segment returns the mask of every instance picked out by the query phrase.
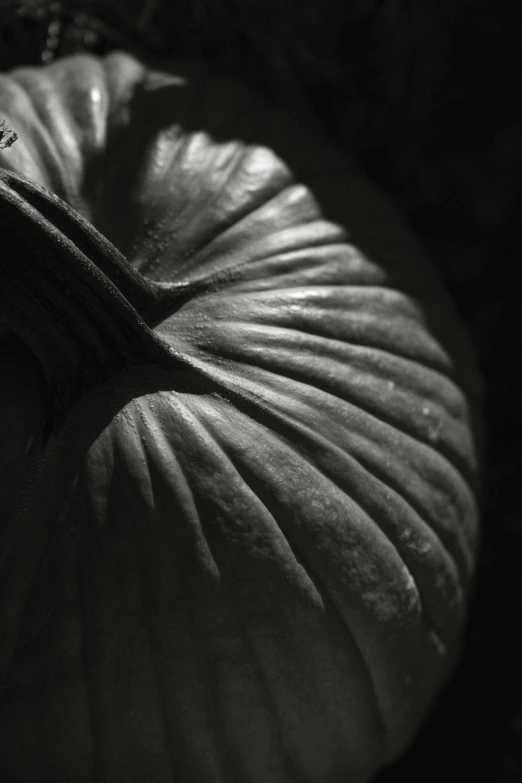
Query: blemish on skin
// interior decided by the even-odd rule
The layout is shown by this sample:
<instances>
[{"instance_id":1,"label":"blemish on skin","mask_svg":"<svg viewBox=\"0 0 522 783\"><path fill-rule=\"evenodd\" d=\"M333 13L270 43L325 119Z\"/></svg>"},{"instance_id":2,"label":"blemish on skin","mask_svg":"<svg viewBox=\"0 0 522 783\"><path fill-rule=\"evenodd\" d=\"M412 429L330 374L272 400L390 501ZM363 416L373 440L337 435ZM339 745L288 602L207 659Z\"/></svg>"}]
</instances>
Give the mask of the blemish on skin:
<instances>
[{"instance_id":1,"label":"blemish on skin","mask_svg":"<svg viewBox=\"0 0 522 783\"><path fill-rule=\"evenodd\" d=\"M428 406L423 406L422 411L423 416L428 420L428 427L427 434L429 439L434 443L438 442L442 426L442 423L440 419L432 409Z\"/></svg>"},{"instance_id":2,"label":"blemish on skin","mask_svg":"<svg viewBox=\"0 0 522 783\"><path fill-rule=\"evenodd\" d=\"M7 149L15 143L18 138L17 132L15 132L6 125L6 120L4 119L0 125L0 149Z\"/></svg>"}]
</instances>

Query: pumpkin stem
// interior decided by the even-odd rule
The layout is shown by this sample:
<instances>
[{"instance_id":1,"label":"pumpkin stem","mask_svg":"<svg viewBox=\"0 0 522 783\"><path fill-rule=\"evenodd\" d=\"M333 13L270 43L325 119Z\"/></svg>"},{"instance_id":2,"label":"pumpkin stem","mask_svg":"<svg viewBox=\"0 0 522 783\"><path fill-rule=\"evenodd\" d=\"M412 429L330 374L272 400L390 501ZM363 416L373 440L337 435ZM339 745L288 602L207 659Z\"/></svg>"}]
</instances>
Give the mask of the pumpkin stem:
<instances>
[{"instance_id":1,"label":"pumpkin stem","mask_svg":"<svg viewBox=\"0 0 522 783\"><path fill-rule=\"evenodd\" d=\"M157 294L116 248L87 221L54 194L16 175L0 170L0 315L40 361L45 372L54 415L63 414L84 388L112 374L115 369L133 363L156 363L178 368L184 361L150 329L140 313L152 312Z\"/></svg>"}]
</instances>

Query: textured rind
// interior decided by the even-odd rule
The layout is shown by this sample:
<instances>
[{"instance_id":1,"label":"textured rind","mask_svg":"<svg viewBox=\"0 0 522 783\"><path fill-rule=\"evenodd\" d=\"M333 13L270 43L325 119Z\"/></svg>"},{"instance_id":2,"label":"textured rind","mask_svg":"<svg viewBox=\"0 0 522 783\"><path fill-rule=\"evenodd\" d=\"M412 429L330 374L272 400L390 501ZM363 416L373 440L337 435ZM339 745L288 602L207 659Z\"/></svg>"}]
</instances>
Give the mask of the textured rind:
<instances>
[{"instance_id":1,"label":"textured rind","mask_svg":"<svg viewBox=\"0 0 522 783\"><path fill-rule=\"evenodd\" d=\"M475 556L477 523L476 386L464 338L432 271L384 199L336 156L226 82L206 82L196 69L182 77L152 72L119 52L103 60L83 55L40 69L22 69L0 78L0 110L20 139L0 156L2 165L54 191L91 220L143 275L166 285L189 282L194 292L178 309L154 324L157 333L199 368L209 386L173 388L127 398L109 416L98 413L106 399L120 399L110 385L93 390L73 410L13 519L41 532L24 569L4 568L16 616L4 664L1 751L23 781L75 774L75 780L234 781L364 781L407 746L451 668L458 651ZM88 414L92 438L70 444ZM3 548L15 565L16 544L6 534ZM50 489L58 472L60 491Z\"/></svg>"}]
</instances>

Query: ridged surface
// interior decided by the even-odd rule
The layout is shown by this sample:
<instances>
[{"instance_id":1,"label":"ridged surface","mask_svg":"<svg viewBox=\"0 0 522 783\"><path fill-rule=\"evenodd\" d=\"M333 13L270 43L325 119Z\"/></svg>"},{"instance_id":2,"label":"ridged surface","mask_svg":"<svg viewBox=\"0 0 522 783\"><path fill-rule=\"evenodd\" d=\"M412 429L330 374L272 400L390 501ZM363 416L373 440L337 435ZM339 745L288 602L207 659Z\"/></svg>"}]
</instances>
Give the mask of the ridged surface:
<instances>
[{"instance_id":1,"label":"ridged surface","mask_svg":"<svg viewBox=\"0 0 522 783\"><path fill-rule=\"evenodd\" d=\"M194 294L154 325L157 333L197 367L210 384L199 393L174 389L139 395L122 407L85 452L75 446L66 503L52 493L29 503L26 519L47 532L26 589L19 591L20 624L9 664L1 716L3 757L21 780L180 781L208 782L364 781L408 744L457 655L476 549L476 461L473 426L471 362L453 315L429 268L378 193L364 185L332 154L289 134L279 119L251 113L257 104L225 87L201 91L200 82L151 73L123 54L102 61L88 56L59 62L43 70L23 69L0 79L0 109L20 138L0 159L2 165L53 190L92 221L144 275L161 284L191 283ZM94 391L89 410L111 392L111 386ZM63 450L45 474L72 459ZM71 411L70 433L85 413ZM265 146L252 143L249 133L267 140Z\"/></svg>"}]
</instances>

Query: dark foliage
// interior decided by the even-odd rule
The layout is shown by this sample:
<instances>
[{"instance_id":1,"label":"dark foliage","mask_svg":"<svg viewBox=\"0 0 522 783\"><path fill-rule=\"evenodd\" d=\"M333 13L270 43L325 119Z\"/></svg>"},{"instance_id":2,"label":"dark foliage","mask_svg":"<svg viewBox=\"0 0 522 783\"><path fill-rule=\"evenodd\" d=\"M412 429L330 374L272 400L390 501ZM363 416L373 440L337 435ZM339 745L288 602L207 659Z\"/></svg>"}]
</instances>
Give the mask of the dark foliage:
<instances>
[{"instance_id":1,"label":"dark foliage","mask_svg":"<svg viewBox=\"0 0 522 783\"><path fill-rule=\"evenodd\" d=\"M425 783L455 783L479 777L497 782L522 780L522 576L522 450L522 404L517 381L522 345L522 330L517 309L522 292L519 227L522 220L522 103L520 96L522 23L516 5L500 0L353 0L342 4L320 0L23 0L0 0L0 69L48 61L84 47L97 52L123 47L146 57L204 58L219 70L240 76L260 91L268 102L287 105L298 111L312 111L334 140L355 156L371 176L385 186L406 213L431 258L438 265L469 329L485 379L485 409L489 433L483 543L476 593L465 650L460 667L414 746L398 764L381 774L379 783L421 779Z\"/></svg>"}]
</instances>

